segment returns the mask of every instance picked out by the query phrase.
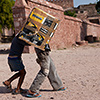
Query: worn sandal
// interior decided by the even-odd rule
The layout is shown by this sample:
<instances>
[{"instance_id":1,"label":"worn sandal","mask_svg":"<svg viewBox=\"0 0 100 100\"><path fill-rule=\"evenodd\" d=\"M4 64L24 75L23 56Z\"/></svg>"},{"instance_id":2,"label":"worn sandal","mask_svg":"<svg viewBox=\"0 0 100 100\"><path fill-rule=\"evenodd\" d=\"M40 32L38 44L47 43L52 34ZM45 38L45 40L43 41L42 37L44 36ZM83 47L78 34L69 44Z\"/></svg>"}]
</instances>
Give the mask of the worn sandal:
<instances>
[{"instance_id":1,"label":"worn sandal","mask_svg":"<svg viewBox=\"0 0 100 100\"><path fill-rule=\"evenodd\" d=\"M7 89L10 89L8 90L12 91L12 87L10 83L10 85L6 85L4 81L3 84Z\"/></svg>"},{"instance_id":2,"label":"worn sandal","mask_svg":"<svg viewBox=\"0 0 100 100\"><path fill-rule=\"evenodd\" d=\"M32 94L28 93L26 96L26 97L33 98L37 98L41 97L41 95L37 93Z\"/></svg>"},{"instance_id":3,"label":"worn sandal","mask_svg":"<svg viewBox=\"0 0 100 100\"><path fill-rule=\"evenodd\" d=\"M68 88L62 87L57 90L58 91L64 91Z\"/></svg>"},{"instance_id":4,"label":"worn sandal","mask_svg":"<svg viewBox=\"0 0 100 100\"><path fill-rule=\"evenodd\" d=\"M20 93L27 93L27 90L20 88Z\"/></svg>"},{"instance_id":5,"label":"worn sandal","mask_svg":"<svg viewBox=\"0 0 100 100\"><path fill-rule=\"evenodd\" d=\"M15 95L20 94L27 93L27 91L21 88L21 89L17 91L19 92L16 92L16 87L14 90L13 88L12 95Z\"/></svg>"},{"instance_id":6,"label":"worn sandal","mask_svg":"<svg viewBox=\"0 0 100 100\"><path fill-rule=\"evenodd\" d=\"M54 89L53 91L64 91L68 88L62 87L57 90Z\"/></svg>"},{"instance_id":7,"label":"worn sandal","mask_svg":"<svg viewBox=\"0 0 100 100\"><path fill-rule=\"evenodd\" d=\"M15 95L20 94L20 89L17 93L15 88L14 90L13 88L12 95Z\"/></svg>"}]
</instances>

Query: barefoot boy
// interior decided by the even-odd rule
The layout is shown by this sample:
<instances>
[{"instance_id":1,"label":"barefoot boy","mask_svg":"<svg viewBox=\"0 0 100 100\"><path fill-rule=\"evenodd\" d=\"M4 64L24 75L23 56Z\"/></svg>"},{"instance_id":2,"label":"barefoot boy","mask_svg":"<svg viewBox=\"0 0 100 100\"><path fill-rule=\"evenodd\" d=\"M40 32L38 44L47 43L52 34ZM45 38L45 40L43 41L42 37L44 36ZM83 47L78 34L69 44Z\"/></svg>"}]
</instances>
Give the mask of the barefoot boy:
<instances>
[{"instance_id":1,"label":"barefoot boy","mask_svg":"<svg viewBox=\"0 0 100 100\"><path fill-rule=\"evenodd\" d=\"M18 36L14 37L14 38L11 45L10 52L8 58L8 63L11 71L18 72L16 73L11 77L2 83L6 86L8 87L6 88L9 88L12 92L11 83L12 81L18 78L19 78L17 86L17 88L13 90L12 94L17 94L22 92L24 90L22 89L21 88L22 84L24 80L26 72L25 70L25 66L23 64L21 57L23 50L25 45L29 45L27 43L22 40L18 39Z\"/></svg>"}]
</instances>

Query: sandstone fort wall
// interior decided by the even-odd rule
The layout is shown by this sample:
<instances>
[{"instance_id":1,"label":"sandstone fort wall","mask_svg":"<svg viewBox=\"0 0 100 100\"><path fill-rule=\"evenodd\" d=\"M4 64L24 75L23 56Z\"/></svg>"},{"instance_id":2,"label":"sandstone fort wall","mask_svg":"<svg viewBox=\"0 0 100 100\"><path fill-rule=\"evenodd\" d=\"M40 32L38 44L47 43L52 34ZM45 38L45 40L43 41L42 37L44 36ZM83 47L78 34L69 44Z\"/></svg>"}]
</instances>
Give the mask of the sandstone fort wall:
<instances>
[{"instance_id":1,"label":"sandstone fort wall","mask_svg":"<svg viewBox=\"0 0 100 100\"><path fill-rule=\"evenodd\" d=\"M84 40L85 36L90 35L92 35L96 37L100 37L100 25L94 24L84 21L80 20L80 19L67 16L64 15L64 12L62 7L46 1L44 0L27 0L27 4L25 1L26 0L16 0L15 4L13 8L13 13L15 29L16 34L22 27L30 12L33 7L37 7L54 16L58 18L59 20L60 18L60 24L58 26L57 30L56 30L54 35L53 38L52 38L50 43L51 49L63 49L71 46L77 42ZM28 48L26 48L26 51L33 52L33 48L32 46Z\"/></svg>"},{"instance_id":2,"label":"sandstone fort wall","mask_svg":"<svg viewBox=\"0 0 100 100\"><path fill-rule=\"evenodd\" d=\"M73 0L45 0L52 3L53 3L57 5L59 5L65 9L71 7L73 7Z\"/></svg>"}]
</instances>

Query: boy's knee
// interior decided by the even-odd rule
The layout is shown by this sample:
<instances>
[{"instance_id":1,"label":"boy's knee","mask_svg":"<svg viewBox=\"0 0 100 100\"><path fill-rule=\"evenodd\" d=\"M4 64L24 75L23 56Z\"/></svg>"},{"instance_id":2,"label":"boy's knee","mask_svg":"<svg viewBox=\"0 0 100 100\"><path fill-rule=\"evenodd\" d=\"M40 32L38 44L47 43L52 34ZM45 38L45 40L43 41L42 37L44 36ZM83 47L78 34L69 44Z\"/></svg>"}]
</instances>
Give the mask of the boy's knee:
<instances>
[{"instance_id":1,"label":"boy's knee","mask_svg":"<svg viewBox=\"0 0 100 100\"><path fill-rule=\"evenodd\" d=\"M24 69L24 75L26 75L26 71Z\"/></svg>"},{"instance_id":2,"label":"boy's knee","mask_svg":"<svg viewBox=\"0 0 100 100\"><path fill-rule=\"evenodd\" d=\"M48 76L49 72L49 69L43 69L43 74L46 76Z\"/></svg>"},{"instance_id":3,"label":"boy's knee","mask_svg":"<svg viewBox=\"0 0 100 100\"><path fill-rule=\"evenodd\" d=\"M21 76L22 75L26 75L26 73L25 69L24 69L20 71Z\"/></svg>"}]
</instances>

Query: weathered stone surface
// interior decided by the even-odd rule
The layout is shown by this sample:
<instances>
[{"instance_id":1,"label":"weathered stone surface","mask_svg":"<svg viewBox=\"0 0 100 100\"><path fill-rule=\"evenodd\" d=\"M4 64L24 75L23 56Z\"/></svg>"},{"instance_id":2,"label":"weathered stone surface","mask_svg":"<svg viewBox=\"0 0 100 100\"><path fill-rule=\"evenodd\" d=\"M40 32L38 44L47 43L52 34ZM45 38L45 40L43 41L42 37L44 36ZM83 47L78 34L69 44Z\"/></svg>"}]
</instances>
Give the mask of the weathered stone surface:
<instances>
[{"instance_id":1,"label":"weathered stone surface","mask_svg":"<svg viewBox=\"0 0 100 100\"><path fill-rule=\"evenodd\" d=\"M55 4L58 5L62 6L64 9L71 7L73 7L73 0L45 0L47 1Z\"/></svg>"}]
</instances>

